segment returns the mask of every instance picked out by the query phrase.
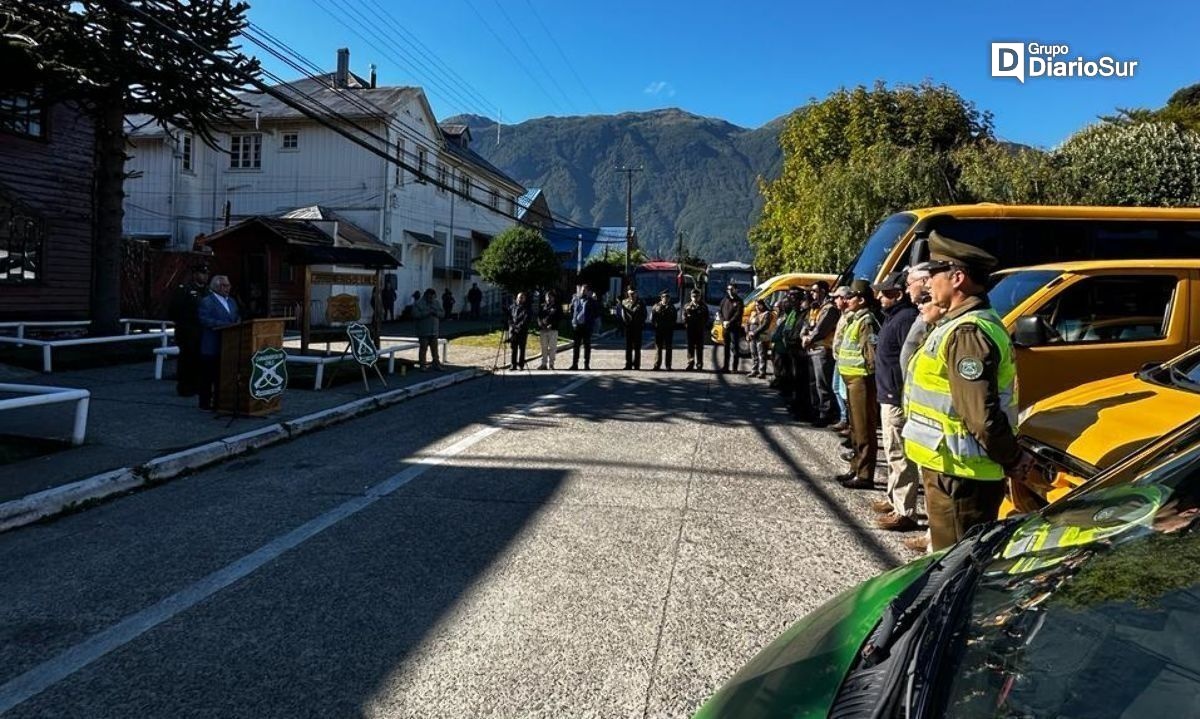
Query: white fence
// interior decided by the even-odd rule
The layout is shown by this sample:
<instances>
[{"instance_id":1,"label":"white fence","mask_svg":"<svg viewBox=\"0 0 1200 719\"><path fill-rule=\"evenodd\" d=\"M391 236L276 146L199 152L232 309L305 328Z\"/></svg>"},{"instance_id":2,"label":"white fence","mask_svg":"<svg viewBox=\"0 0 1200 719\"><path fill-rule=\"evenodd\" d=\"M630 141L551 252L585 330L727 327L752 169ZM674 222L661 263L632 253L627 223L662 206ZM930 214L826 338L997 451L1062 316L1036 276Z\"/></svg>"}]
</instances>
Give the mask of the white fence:
<instances>
[{"instance_id":1,"label":"white fence","mask_svg":"<svg viewBox=\"0 0 1200 719\"><path fill-rule=\"evenodd\" d=\"M90 394L88 390L34 385L0 383L0 393L8 393L26 395L7 399L0 399L0 411L60 403L72 402L76 403L71 439L72 445L80 445L85 441L90 398Z\"/></svg>"}]
</instances>

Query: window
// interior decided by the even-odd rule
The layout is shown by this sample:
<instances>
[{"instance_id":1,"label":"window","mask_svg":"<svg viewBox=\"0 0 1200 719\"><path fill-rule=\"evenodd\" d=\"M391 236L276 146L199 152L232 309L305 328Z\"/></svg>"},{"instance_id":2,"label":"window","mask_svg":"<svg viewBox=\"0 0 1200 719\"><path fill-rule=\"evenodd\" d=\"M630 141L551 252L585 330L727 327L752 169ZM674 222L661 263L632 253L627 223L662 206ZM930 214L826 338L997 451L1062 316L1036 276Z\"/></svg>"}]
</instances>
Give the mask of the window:
<instances>
[{"instance_id":1,"label":"window","mask_svg":"<svg viewBox=\"0 0 1200 719\"><path fill-rule=\"evenodd\" d=\"M231 136L231 146L230 169L261 169L261 145L262 137L261 133L251 133L249 134L236 134Z\"/></svg>"},{"instance_id":2,"label":"window","mask_svg":"<svg viewBox=\"0 0 1200 719\"><path fill-rule=\"evenodd\" d=\"M489 203L490 207L494 210L498 210L499 206L499 196L498 192L494 189L489 191Z\"/></svg>"},{"instance_id":3,"label":"window","mask_svg":"<svg viewBox=\"0 0 1200 719\"><path fill-rule=\"evenodd\" d=\"M396 157L395 180L396 186L403 186L404 173L403 164L405 163L404 148L404 139L398 139L396 146Z\"/></svg>"},{"instance_id":4,"label":"window","mask_svg":"<svg viewBox=\"0 0 1200 719\"><path fill-rule=\"evenodd\" d=\"M459 176L459 193L469 199L471 195L471 180L465 173Z\"/></svg>"},{"instance_id":5,"label":"window","mask_svg":"<svg viewBox=\"0 0 1200 719\"><path fill-rule=\"evenodd\" d=\"M1068 288L1036 312L1048 327L1048 344L1143 341L1164 338L1169 325L1172 301L1178 278L1173 275L1105 275L1083 279Z\"/></svg>"},{"instance_id":6,"label":"window","mask_svg":"<svg viewBox=\"0 0 1200 719\"><path fill-rule=\"evenodd\" d=\"M465 271L469 269L470 242L469 238L456 237L454 243L453 264L453 268Z\"/></svg>"},{"instance_id":7,"label":"window","mask_svg":"<svg viewBox=\"0 0 1200 719\"><path fill-rule=\"evenodd\" d=\"M282 133L282 149L291 151L298 150L298 133L295 132Z\"/></svg>"},{"instance_id":8,"label":"window","mask_svg":"<svg viewBox=\"0 0 1200 719\"><path fill-rule=\"evenodd\" d=\"M192 171L193 163L193 136L189 134L184 134L181 141L182 169L189 172Z\"/></svg>"},{"instance_id":9,"label":"window","mask_svg":"<svg viewBox=\"0 0 1200 719\"><path fill-rule=\"evenodd\" d=\"M448 174L448 168L443 164L438 164L437 171L438 192L445 192L449 185Z\"/></svg>"},{"instance_id":10,"label":"window","mask_svg":"<svg viewBox=\"0 0 1200 719\"><path fill-rule=\"evenodd\" d=\"M288 284L294 282L295 278L293 266L287 259L281 259L279 263L277 281L281 283Z\"/></svg>"},{"instance_id":11,"label":"window","mask_svg":"<svg viewBox=\"0 0 1200 719\"><path fill-rule=\"evenodd\" d=\"M508 198L508 215L512 217L516 217L517 211L517 199L512 197Z\"/></svg>"},{"instance_id":12,"label":"window","mask_svg":"<svg viewBox=\"0 0 1200 719\"><path fill-rule=\"evenodd\" d=\"M418 172L417 181L424 183L426 180L428 171L427 164L427 151L424 148L418 149L418 161L417 166Z\"/></svg>"},{"instance_id":13,"label":"window","mask_svg":"<svg viewBox=\"0 0 1200 719\"><path fill-rule=\"evenodd\" d=\"M0 131L35 138L43 138L45 134L45 111L35 94L19 94L8 96L0 96Z\"/></svg>"},{"instance_id":14,"label":"window","mask_svg":"<svg viewBox=\"0 0 1200 719\"><path fill-rule=\"evenodd\" d=\"M32 282L42 279L43 256L42 258L45 229L40 219L28 213L0 197L0 284L14 284Z\"/></svg>"}]
</instances>

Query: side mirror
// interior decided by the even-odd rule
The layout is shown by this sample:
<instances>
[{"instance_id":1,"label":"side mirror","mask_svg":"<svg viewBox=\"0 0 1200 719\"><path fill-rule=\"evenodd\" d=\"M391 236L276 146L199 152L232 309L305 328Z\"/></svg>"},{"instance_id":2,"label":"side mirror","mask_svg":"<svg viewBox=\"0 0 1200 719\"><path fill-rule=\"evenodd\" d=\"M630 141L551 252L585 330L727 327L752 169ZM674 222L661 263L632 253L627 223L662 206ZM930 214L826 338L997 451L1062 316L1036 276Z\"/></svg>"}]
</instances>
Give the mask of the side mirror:
<instances>
[{"instance_id":1,"label":"side mirror","mask_svg":"<svg viewBox=\"0 0 1200 719\"><path fill-rule=\"evenodd\" d=\"M1013 335L1014 344L1023 347L1032 347L1046 344L1048 333L1043 319L1035 314L1018 317Z\"/></svg>"}]
</instances>

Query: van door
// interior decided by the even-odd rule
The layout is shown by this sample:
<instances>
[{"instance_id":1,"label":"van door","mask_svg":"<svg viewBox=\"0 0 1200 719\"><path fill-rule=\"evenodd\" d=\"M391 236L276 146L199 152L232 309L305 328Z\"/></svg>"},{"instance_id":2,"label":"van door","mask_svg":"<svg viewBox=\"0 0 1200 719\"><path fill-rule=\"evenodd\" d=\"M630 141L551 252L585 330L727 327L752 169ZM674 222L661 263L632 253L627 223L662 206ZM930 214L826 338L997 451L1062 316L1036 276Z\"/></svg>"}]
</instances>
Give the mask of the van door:
<instances>
[{"instance_id":1,"label":"van door","mask_svg":"<svg viewBox=\"0 0 1200 719\"><path fill-rule=\"evenodd\" d=\"M1016 350L1020 405L1024 407L1041 398L1094 380L1135 371L1145 363L1164 361L1186 350L1190 320L1189 306L1190 272L1185 269L1118 270L1089 272L1061 284L1028 313L1040 317L1046 336L1037 346L1018 346Z\"/></svg>"}]
</instances>

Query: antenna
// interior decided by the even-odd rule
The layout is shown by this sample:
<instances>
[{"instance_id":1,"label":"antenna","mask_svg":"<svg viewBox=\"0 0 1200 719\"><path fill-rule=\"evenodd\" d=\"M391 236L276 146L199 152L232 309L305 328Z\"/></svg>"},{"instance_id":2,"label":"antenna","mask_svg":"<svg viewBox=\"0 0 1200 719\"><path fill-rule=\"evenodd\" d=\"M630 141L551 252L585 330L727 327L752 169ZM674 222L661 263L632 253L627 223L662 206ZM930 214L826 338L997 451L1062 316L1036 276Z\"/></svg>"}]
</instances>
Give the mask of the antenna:
<instances>
[{"instance_id":1,"label":"antenna","mask_svg":"<svg viewBox=\"0 0 1200 719\"><path fill-rule=\"evenodd\" d=\"M496 145L499 146L500 144L500 139L502 119L502 111L497 107L497 114L498 116L496 128Z\"/></svg>"}]
</instances>

